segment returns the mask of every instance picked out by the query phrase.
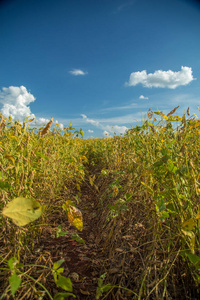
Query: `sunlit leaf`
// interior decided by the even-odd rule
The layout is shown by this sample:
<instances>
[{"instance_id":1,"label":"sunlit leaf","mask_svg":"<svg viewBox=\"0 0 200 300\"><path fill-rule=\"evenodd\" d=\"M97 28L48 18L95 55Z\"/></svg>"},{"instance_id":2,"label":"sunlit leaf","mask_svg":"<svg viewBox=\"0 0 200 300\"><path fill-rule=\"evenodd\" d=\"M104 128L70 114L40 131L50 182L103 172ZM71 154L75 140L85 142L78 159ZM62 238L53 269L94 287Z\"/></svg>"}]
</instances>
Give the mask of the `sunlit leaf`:
<instances>
[{"instance_id":1,"label":"sunlit leaf","mask_svg":"<svg viewBox=\"0 0 200 300\"><path fill-rule=\"evenodd\" d=\"M41 216L44 210L44 207L39 204L40 203L32 199L25 198L19 197L20 198L16 198L7 204L2 213L3 215L8 217L12 219L15 224L19 226L24 226L31 222L35 221L37 219Z\"/></svg>"},{"instance_id":2,"label":"sunlit leaf","mask_svg":"<svg viewBox=\"0 0 200 300\"><path fill-rule=\"evenodd\" d=\"M73 206L69 206L68 217L69 222L79 230L82 231L83 227L83 221L82 214L80 210Z\"/></svg>"},{"instance_id":3,"label":"sunlit leaf","mask_svg":"<svg viewBox=\"0 0 200 300\"><path fill-rule=\"evenodd\" d=\"M65 276L60 275L59 274L58 279L56 283L57 287L60 287L65 290L71 292L73 291L72 284L70 278L66 278Z\"/></svg>"},{"instance_id":4,"label":"sunlit leaf","mask_svg":"<svg viewBox=\"0 0 200 300\"><path fill-rule=\"evenodd\" d=\"M160 114L166 121L168 119L166 115L164 114L162 113L164 112L160 112Z\"/></svg>"},{"instance_id":5,"label":"sunlit leaf","mask_svg":"<svg viewBox=\"0 0 200 300\"><path fill-rule=\"evenodd\" d=\"M21 283L21 278L19 278L19 276L15 273L13 273L9 278L9 282L11 290L11 291L13 298L15 294L19 287Z\"/></svg>"},{"instance_id":6,"label":"sunlit leaf","mask_svg":"<svg viewBox=\"0 0 200 300\"><path fill-rule=\"evenodd\" d=\"M81 128L80 131L81 136L84 136L84 132Z\"/></svg>"},{"instance_id":7,"label":"sunlit leaf","mask_svg":"<svg viewBox=\"0 0 200 300\"><path fill-rule=\"evenodd\" d=\"M62 264L65 260L66 259L62 259L58 261L53 264L53 270L57 270Z\"/></svg>"},{"instance_id":8,"label":"sunlit leaf","mask_svg":"<svg viewBox=\"0 0 200 300\"><path fill-rule=\"evenodd\" d=\"M196 224L196 222L192 219L194 218L192 218L188 220L183 223L182 226L183 230L187 231L191 231L195 228Z\"/></svg>"},{"instance_id":9,"label":"sunlit leaf","mask_svg":"<svg viewBox=\"0 0 200 300\"><path fill-rule=\"evenodd\" d=\"M12 161L13 165L15 164L15 158L11 155L7 155L4 157Z\"/></svg>"},{"instance_id":10,"label":"sunlit leaf","mask_svg":"<svg viewBox=\"0 0 200 300\"><path fill-rule=\"evenodd\" d=\"M12 270L13 270L18 262L17 258L15 257L11 257L8 261L8 265L11 271Z\"/></svg>"},{"instance_id":11,"label":"sunlit leaf","mask_svg":"<svg viewBox=\"0 0 200 300\"><path fill-rule=\"evenodd\" d=\"M28 121L31 122L36 119L34 118L33 118Z\"/></svg>"}]
</instances>

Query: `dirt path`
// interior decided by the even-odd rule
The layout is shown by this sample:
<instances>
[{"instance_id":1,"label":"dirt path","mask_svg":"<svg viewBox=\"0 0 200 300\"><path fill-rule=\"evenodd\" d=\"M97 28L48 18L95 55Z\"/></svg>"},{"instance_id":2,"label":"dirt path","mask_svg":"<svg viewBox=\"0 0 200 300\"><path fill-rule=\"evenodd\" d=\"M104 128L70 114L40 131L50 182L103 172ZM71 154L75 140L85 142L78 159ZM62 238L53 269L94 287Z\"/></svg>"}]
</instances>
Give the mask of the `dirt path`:
<instances>
[{"instance_id":1,"label":"dirt path","mask_svg":"<svg viewBox=\"0 0 200 300\"><path fill-rule=\"evenodd\" d=\"M50 232L46 232L45 237L42 238L43 242L41 247L43 252L48 251L51 256L52 262L56 262L64 257L65 261L62 265L64 268L63 276L70 277L73 285L73 292L76 296L76 299L80 299L84 300L89 299L95 300L96 291L98 284L98 280L101 274L101 270L106 258L103 254L102 248L99 244L100 239L99 236L100 231L98 226L94 208L98 201L97 194L92 188L85 185L82 187L80 204L78 206L82 213L83 217L83 232L79 231L66 220L61 221L61 228L69 233L68 235L57 237ZM59 291L52 279L48 284L51 291L51 295L55 295ZM85 244L79 243L71 239L70 234L77 234L85 241ZM48 238L47 235L51 235L51 238ZM70 296L68 299L72 299Z\"/></svg>"}]
</instances>

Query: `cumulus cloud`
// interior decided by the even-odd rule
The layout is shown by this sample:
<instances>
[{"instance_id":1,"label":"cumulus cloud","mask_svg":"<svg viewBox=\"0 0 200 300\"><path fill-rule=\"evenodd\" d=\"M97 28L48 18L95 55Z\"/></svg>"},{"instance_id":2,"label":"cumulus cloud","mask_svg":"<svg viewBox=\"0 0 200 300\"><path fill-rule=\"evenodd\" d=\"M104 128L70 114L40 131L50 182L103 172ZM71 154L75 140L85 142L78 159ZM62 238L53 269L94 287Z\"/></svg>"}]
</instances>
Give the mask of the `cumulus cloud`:
<instances>
[{"instance_id":1,"label":"cumulus cloud","mask_svg":"<svg viewBox=\"0 0 200 300\"><path fill-rule=\"evenodd\" d=\"M93 133L94 131L89 129L88 131L89 133Z\"/></svg>"},{"instance_id":2,"label":"cumulus cloud","mask_svg":"<svg viewBox=\"0 0 200 300\"><path fill-rule=\"evenodd\" d=\"M18 87L14 86L7 87L9 88L3 87L0 93L0 103L2 104L1 113L7 117L11 116L13 120L19 120L17 121L23 122L26 117L30 116L30 118L37 118L36 119L37 121L37 125L41 126L49 122L49 119L43 118L38 118L32 113L29 105L37 99L31 94L31 93L27 91L26 87L22 86ZM63 128L63 124L60 124L60 127Z\"/></svg>"},{"instance_id":3,"label":"cumulus cloud","mask_svg":"<svg viewBox=\"0 0 200 300\"><path fill-rule=\"evenodd\" d=\"M74 69L70 71L69 72L69 73L75 76L84 75L88 74L88 72L85 72L80 69Z\"/></svg>"},{"instance_id":4,"label":"cumulus cloud","mask_svg":"<svg viewBox=\"0 0 200 300\"><path fill-rule=\"evenodd\" d=\"M139 99L149 100L148 99L150 98L143 96L145 95L140 95Z\"/></svg>"},{"instance_id":5,"label":"cumulus cloud","mask_svg":"<svg viewBox=\"0 0 200 300\"><path fill-rule=\"evenodd\" d=\"M192 73L192 68L188 67L184 67L182 66L180 71L176 72L175 72L171 70L166 71L158 70L153 73L151 73L147 74L146 70L144 70L140 72L135 72L131 73L129 80L130 81L125 84L127 86L136 86L136 85L141 83L144 87L148 87L167 88L174 89L180 86L189 84L190 82L194 80Z\"/></svg>"},{"instance_id":6,"label":"cumulus cloud","mask_svg":"<svg viewBox=\"0 0 200 300\"><path fill-rule=\"evenodd\" d=\"M88 118L86 115L82 114L81 116L82 116L86 123L89 123L96 127L105 131L109 133L124 134L126 130L127 130L129 129L125 126L111 125L104 125L101 123L99 121Z\"/></svg>"},{"instance_id":7,"label":"cumulus cloud","mask_svg":"<svg viewBox=\"0 0 200 300\"><path fill-rule=\"evenodd\" d=\"M64 125L59 123L57 119L55 122L55 123L59 125L60 129L64 130L62 129L64 129Z\"/></svg>"},{"instance_id":8,"label":"cumulus cloud","mask_svg":"<svg viewBox=\"0 0 200 300\"><path fill-rule=\"evenodd\" d=\"M0 101L3 105L2 109L1 110L4 115L8 117L10 115L11 115L13 119L22 120L26 117L28 116L35 117L31 112L29 105L30 103L35 101L35 97L30 93L27 90L24 86L17 87L11 86L7 88L3 87L1 92L0 90Z\"/></svg>"}]
</instances>

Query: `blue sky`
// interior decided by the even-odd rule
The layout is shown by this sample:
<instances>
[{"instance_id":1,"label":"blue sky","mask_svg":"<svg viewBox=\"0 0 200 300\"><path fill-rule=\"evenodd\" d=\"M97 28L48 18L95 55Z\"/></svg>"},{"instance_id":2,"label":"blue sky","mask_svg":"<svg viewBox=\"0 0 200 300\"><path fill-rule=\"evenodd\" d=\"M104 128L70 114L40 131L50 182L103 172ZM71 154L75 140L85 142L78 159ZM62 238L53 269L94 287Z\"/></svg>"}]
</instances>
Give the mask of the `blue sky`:
<instances>
[{"instance_id":1,"label":"blue sky","mask_svg":"<svg viewBox=\"0 0 200 300\"><path fill-rule=\"evenodd\" d=\"M189 105L191 113L196 113L199 117L200 95L200 6L199 1L173 0L84 0L52 0L3 0L0 5L0 110L6 116L10 115L21 121L29 115L35 116L39 125L49 121L52 115L61 126L69 126L70 120L76 129L83 128L86 138L93 137L103 137L107 134L124 133L126 129L136 125L136 120L141 121L141 112L144 116L150 107L153 110L163 110L166 114L176 106L181 105L177 112L181 116Z\"/></svg>"}]
</instances>

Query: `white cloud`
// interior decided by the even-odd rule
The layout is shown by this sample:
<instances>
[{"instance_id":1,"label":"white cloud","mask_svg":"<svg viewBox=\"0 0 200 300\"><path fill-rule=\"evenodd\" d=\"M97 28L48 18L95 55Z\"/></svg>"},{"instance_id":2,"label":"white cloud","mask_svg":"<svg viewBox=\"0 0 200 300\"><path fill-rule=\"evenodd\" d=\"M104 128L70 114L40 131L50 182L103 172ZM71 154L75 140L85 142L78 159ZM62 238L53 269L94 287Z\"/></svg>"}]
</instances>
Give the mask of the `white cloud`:
<instances>
[{"instance_id":1,"label":"white cloud","mask_svg":"<svg viewBox=\"0 0 200 300\"><path fill-rule=\"evenodd\" d=\"M3 87L1 92L0 90L0 101L3 105L2 109L1 110L3 114L3 115L7 116L11 115L13 119L23 120L24 118L28 116L35 117L31 112L29 105L30 103L35 101L35 97L30 93L27 90L24 86L17 87L11 86L7 88Z\"/></svg>"},{"instance_id":2,"label":"white cloud","mask_svg":"<svg viewBox=\"0 0 200 300\"><path fill-rule=\"evenodd\" d=\"M189 84L190 82L194 80L192 73L192 68L188 67L183 67L182 65L181 70L182 71L175 72L170 70L166 71L158 70L153 73L151 73L147 74L146 70L144 70L140 72L135 72L131 73L129 81L124 85L129 86L134 86L140 83L145 87L149 87L166 88L174 89L180 86Z\"/></svg>"},{"instance_id":3,"label":"white cloud","mask_svg":"<svg viewBox=\"0 0 200 300\"><path fill-rule=\"evenodd\" d=\"M103 133L104 136L109 137L110 135L110 133L109 132L105 130Z\"/></svg>"},{"instance_id":4,"label":"white cloud","mask_svg":"<svg viewBox=\"0 0 200 300\"><path fill-rule=\"evenodd\" d=\"M115 133L118 134L116 133L124 134L126 130L127 130L129 129L125 126L121 126L115 125L114 126L106 125L107 126L103 126L106 130L107 131L111 133Z\"/></svg>"},{"instance_id":5,"label":"white cloud","mask_svg":"<svg viewBox=\"0 0 200 300\"><path fill-rule=\"evenodd\" d=\"M108 132L109 133L124 134L125 132L128 128L126 126L110 125L104 125L100 122L96 120L90 119L85 115L83 114L81 115L87 124L88 123L89 123L98 128Z\"/></svg>"},{"instance_id":6,"label":"white cloud","mask_svg":"<svg viewBox=\"0 0 200 300\"><path fill-rule=\"evenodd\" d=\"M63 131L64 125L59 123L57 119L55 122L55 123L59 125L60 129L62 129Z\"/></svg>"},{"instance_id":7,"label":"white cloud","mask_svg":"<svg viewBox=\"0 0 200 300\"><path fill-rule=\"evenodd\" d=\"M94 131L89 129L88 131L89 133L93 133Z\"/></svg>"},{"instance_id":8,"label":"white cloud","mask_svg":"<svg viewBox=\"0 0 200 300\"><path fill-rule=\"evenodd\" d=\"M85 72L79 69L74 69L70 71L69 72L69 73L75 76L84 75L88 74L88 72Z\"/></svg>"},{"instance_id":9,"label":"white cloud","mask_svg":"<svg viewBox=\"0 0 200 300\"><path fill-rule=\"evenodd\" d=\"M149 98L142 95L140 95L139 99L141 99L148 100Z\"/></svg>"},{"instance_id":10,"label":"white cloud","mask_svg":"<svg viewBox=\"0 0 200 300\"><path fill-rule=\"evenodd\" d=\"M37 125L41 126L48 123L50 119L42 118L37 118L34 116L36 115L31 112L30 106L29 108L30 103L35 101L36 99L31 93L27 91L26 87L22 86L18 87L14 86L7 87L9 88L3 87L1 92L0 90L0 102L2 105L1 111L3 115L7 117L11 116L13 120L19 120L17 121L23 122L26 117L30 116L30 118L36 118L37 123ZM60 124L60 127L63 128L63 124Z\"/></svg>"}]
</instances>

